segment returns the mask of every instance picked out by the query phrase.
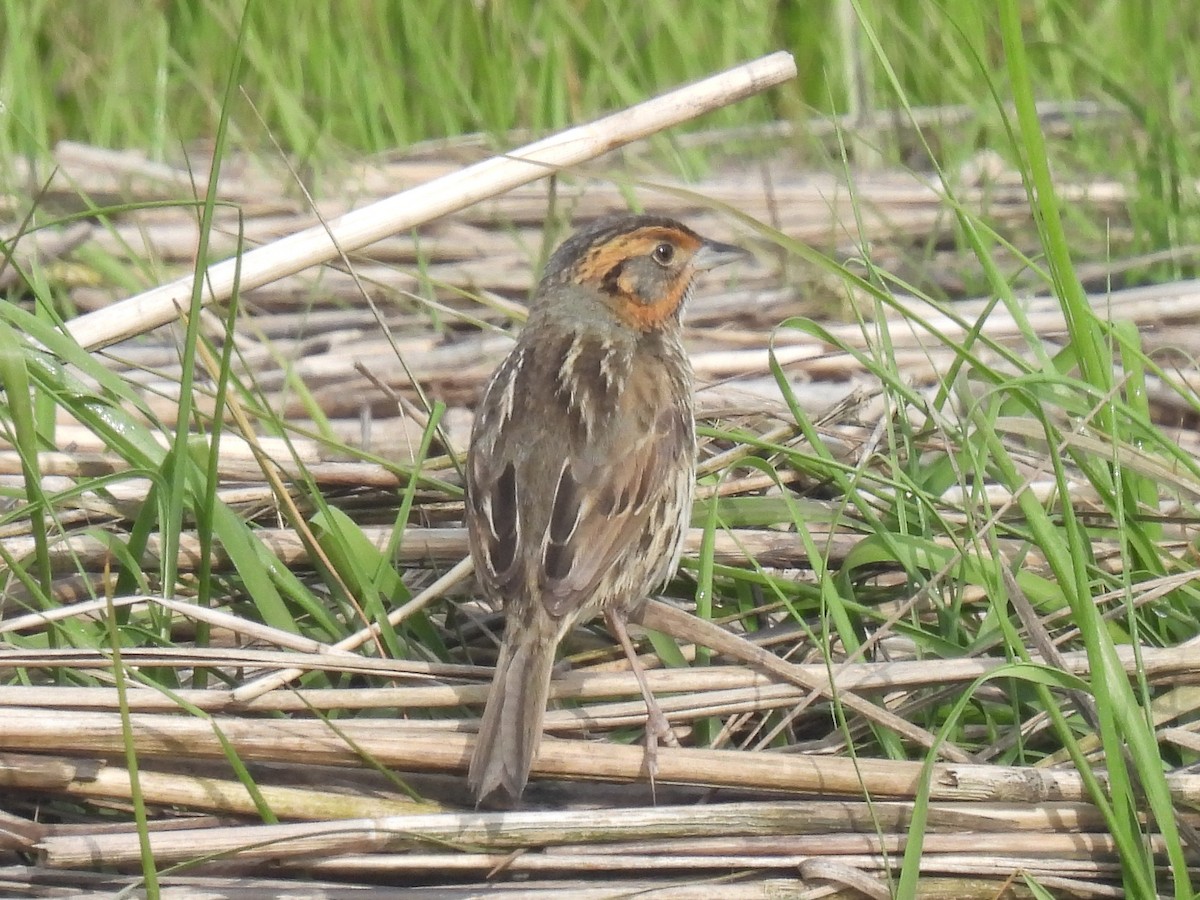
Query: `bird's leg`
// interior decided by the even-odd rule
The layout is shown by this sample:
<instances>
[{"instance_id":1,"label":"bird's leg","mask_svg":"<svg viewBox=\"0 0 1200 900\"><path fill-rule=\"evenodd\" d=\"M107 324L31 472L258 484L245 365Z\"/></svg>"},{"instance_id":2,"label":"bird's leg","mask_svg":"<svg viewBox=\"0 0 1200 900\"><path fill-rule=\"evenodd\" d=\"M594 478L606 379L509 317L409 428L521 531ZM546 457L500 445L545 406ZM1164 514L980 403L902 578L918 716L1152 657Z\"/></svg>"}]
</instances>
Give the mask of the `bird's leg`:
<instances>
[{"instance_id":1,"label":"bird's leg","mask_svg":"<svg viewBox=\"0 0 1200 900\"><path fill-rule=\"evenodd\" d=\"M609 609L605 614L607 624L611 632L617 637L631 666L647 709L646 744L646 761L652 787L657 770L657 747L660 738L669 746L679 747L678 741L647 682L644 670L627 630L625 613L617 609Z\"/></svg>"}]
</instances>

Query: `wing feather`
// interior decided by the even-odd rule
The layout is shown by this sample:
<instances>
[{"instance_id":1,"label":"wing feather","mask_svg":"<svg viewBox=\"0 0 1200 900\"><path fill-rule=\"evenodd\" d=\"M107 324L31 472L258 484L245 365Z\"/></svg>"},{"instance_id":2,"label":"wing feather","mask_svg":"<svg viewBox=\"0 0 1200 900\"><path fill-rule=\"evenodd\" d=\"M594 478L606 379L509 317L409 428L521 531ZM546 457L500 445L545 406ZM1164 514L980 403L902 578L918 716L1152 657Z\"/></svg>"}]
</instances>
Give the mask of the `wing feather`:
<instances>
[{"instance_id":1,"label":"wing feather","mask_svg":"<svg viewBox=\"0 0 1200 900\"><path fill-rule=\"evenodd\" d=\"M551 615L560 616L586 604L594 595L604 574L636 548L651 519L656 506L672 499L678 484L672 473L693 454L690 422L680 410L663 410L651 429L643 432L626 451L598 465L565 464L559 483L571 482L572 490L558 491L550 522L571 521L575 524L568 533L556 534L553 526L547 531L539 580L543 603ZM650 569L649 561L638 561Z\"/></svg>"},{"instance_id":2,"label":"wing feather","mask_svg":"<svg viewBox=\"0 0 1200 900\"><path fill-rule=\"evenodd\" d=\"M603 357L595 347L581 346L576 335L542 336L541 341L518 348L487 389L477 417L468 469L466 515L479 580L493 599L507 604L536 596L546 613L561 620L595 603L604 576L616 566L634 566L657 573L662 561L647 559L647 527L678 527L677 520L656 522L653 514L664 502L685 502L679 466L691 467L695 449L690 404L668 403L661 373L644 372L616 381L603 375ZM560 383L562 360L571 352L592 377L572 395ZM589 409L606 404L615 414L584 422L578 402L586 389ZM546 452L550 441L561 455Z\"/></svg>"}]
</instances>

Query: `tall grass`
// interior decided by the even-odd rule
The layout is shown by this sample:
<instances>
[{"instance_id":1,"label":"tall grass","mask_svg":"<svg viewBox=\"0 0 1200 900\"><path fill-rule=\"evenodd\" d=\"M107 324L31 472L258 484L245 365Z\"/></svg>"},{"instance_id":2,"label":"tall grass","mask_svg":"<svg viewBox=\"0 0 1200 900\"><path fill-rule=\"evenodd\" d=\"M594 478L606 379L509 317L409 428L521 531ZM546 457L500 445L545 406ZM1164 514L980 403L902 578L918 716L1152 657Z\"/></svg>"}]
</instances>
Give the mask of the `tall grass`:
<instances>
[{"instance_id":1,"label":"tall grass","mask_svg":"<svg viewBox=\"0 0 1200 900\"><path fill-rule=\"evenodd\" d=\"M781 46L796 53L803 74L796 84L708 119L705 128L788 118L802 136L807 116L955 103L978 109L977 119L951 137L932 130L913 143L875 127L827 149L798 137L795 145L854 178L860 137L882 161L938 170L959 225L962 257L1002 308L1021 320L1023 310L994 256L1004 243L988 221L962 209L952 195L957 167L980 147L998 150L1021 171L1034 213L1038 250L1023 261L1064 308L1070 346L1051 356L1029 329L1024 347L1003 347L989 339L984 316L971 322L946 305L967 336L951 339L920 318L907 323L956 356L933 395L914 392L896 368L887 318L910 288L862 252L862 268L843 267L759 223L745 222L795 260L823 268L868 304L858 310L867 348L845 346L882 385L885 402L877 452L851 465L828 454L778 366L774 374L808 448L711 424L705 435L751 449L758 472L797 470L839 497L822 514L866 536L837 571L826 564L811 510L789 494L715 501L696 510L709 541L674 590L697 599L703 616L741 618L750 632L765 599L786 611L829 657L869 652L880 631L901 634L923 660L986 652L1009 658L1001 697L978 685L952 702L914 703L901 711L940 740L979 751L1035 718L1047 717L1052 739L1015 738L996 752L1005 762L1034 766L1062 753L1080 767L1122 853L1122 878L1130 896L1192 891L1163 771L1194 760L1159 748L1148 713L1150 686L1126 680L1114 657L1120 643L1173 645L1200 633L1196 591L1182 587L1140 607L1144 585L1185 565L1164 549L1156 520L1161 493L1187 500L1200 470L1152 421L1143 385L1157 375L1195 412L1200 398L1158 368L1130 327L1102 319L1087 303L1076 268L1080 255L1103 260L1116 239L1132 250L1186 247L1196 241L1196 102L1200 16L1185 0L1147 6L1114 0L941 4L923 0L852 6L858 26L848 35L834 3L723 3L700 15L684 0L582 3L562 1L294 4L214 2L144 8L53 0L0 0L0 160L47 154L59 138L144 148L166 158L197 139L250 150L275 142L319 171L343 158L461 133L555 128ZM165 534L168 559L182 523L189 522L233 557L228 601L245 615L329 644L409 598L409 588L347 514L307 484L316 512L307 519L278 498L321 562L312 582L281 568L244 518L215 498L216 423L185 403L181 420L212 440L198 444L183 430L166 452L155 439L165 431L135 390L55 330L53 287L35 281L36 313L7 303L0 310L0 435L20 453L28 489L0 525L28 519L36 547L31 560L3 560L37 609L53 606L48 543L70 529L53 514L69 497L40 490L37 452L54 447L53 416L59 408L94 430L154 487L118 553L121 591L148 590L157 576L143 566L148 535ZM739 570L714 562L711 537L739 520L795 528L813 560L814 580L799 583L753 565ZM236 422L286 436L293 428L260 405L254 384L233 371L233 341L212 348L191 314L181 350L185 397L201 360ZM1070 613L1093 674L1083 683L1029 663L1034 631L1018 609L1026 598L1039 614ZM116 632L72 621L11 642L105 648L170 640L172 622L131 615ZM1046 142L1033 104L1042 99L1099 99L1123 111L1133 126L1119 130L1080 127L1070 142ZM1119 178L1135 196L1126 222L1104 223L1058 200L1057 182L1086 174ZM445 633L422 613L379 639L389 654L446 657ZM885 729L856 729L834 704L848 752L899 758L921 753ZM436 407L393 517L396 544L407 523L441 411ZM895 889L915 895L921 833L915 831ZM1034 456L1058 495L1047 503L1026 490ZM1063 501L1081 481L1099 498L1087 519ZM837 344L824 324L796 318L779 326ZM1098 541L1115 542L1122 565L1115 572L1095 558ZM1011 491L1011 506L993 509L983 488L989 482ZM908 594L873 579L882 566L903 573ZM1186 275L1193 266L1178 257L1143 277ZM1164 876L1148 847L1160 835L1172 870ZM1168 485L1145 475L1147 457L1180 480ZM656 636L660 656L683 665L680 649ZM1092 772L1096 744L1104 749L1106 780ZM1035 436L1011 431L1014 416L1035 424ZM1092 701L1060 710L1067 689ZM73 488L104 493L105 478ZM435 484L443 499L458 499L458 489ZM217 596L208 577L196 593Z\"/></svg>"}]
</instances>

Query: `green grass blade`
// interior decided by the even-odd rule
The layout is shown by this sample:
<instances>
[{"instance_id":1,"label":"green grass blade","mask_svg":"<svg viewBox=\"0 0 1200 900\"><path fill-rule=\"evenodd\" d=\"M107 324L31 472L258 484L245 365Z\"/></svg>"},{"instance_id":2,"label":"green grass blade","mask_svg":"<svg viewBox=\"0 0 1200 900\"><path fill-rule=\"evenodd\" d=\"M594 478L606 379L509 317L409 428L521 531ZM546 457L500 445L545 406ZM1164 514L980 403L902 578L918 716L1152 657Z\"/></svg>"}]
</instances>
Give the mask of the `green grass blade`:
<instances>
[{"instance_id":1,"label":"green grass blade","mask_svg":"<svg viewBox=\"0 0 1200 900\"><path fill-rule=\"evenodd\" d=\"M15 446L20 457L30 527L35 546L35 567L42 594L49 597L53 592L53 582L46 525L51 509L42 490L42 482L38 462L38 451L41 444L36 431L34 405L25 353L26 343L5 323L0 322L0 385L3 389L12 430L10 442ZM4 419L5 408L0 408L0 420Z\"/></svg>"},{"instance_id":2,"label":"green grass blade","mask_svg":"<svg viewBox=\"0 0 1200 900\"><path fill-rule=\"evenodd\" d=\"M159 893L157 869L150 841L147 812L140 784L137 752L132 732L132 726L126 688L126 674L121 655L121 643L114 609L110 601L107 612L109 648L112 656L112 674L118 697L125 759L130 783L130 792L140 849L142 874L148 899L157 900Z\"/></svg>"}]
</instances>

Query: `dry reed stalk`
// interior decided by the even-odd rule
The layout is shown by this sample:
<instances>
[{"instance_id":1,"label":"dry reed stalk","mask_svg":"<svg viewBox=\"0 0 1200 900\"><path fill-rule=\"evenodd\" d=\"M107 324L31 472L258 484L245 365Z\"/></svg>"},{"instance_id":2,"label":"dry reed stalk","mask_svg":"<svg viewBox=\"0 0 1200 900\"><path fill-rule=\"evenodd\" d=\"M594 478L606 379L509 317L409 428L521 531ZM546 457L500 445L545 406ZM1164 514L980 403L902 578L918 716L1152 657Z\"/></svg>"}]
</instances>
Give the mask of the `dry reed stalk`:
<instances>
[{"instance_id":1,"label":"dry reed stalk","mask_svg":"<svg viewBox=\"0 0 1200 900\"><path fill-rule=\"evenodd\" d=\"M230 688L178 689L173 694L205 711L286 711L391 708L439 708L482 703L487 670L480 667L373 658L331 649L318 643L245 620L172 600L168 608L203 621L221 621L231 631L287 646L294 642L297 653L237 648L128 648L122 652L126 662L141 667L200 667L233 669L287 667L407 679L479 679L481 683L287 691L238 702ZM926 660L873 663L791 664L807 684L826 685L832 671L832 692L907 691L969 683L1007 663L1000 658L939 659L934 667ZM645 674L656 695L684 695L671 702L704 704L710 692L743 691L772 700L799 701L813 690L735 665L684 669L652 669ZM1118 646L1115 651L1127 675L1139 674L1153 684L1200 680L1200 656L1188 646L1166 648ZM0 685L0 706L117 709L115 688L23 685ZM583 700L640 695L632 673L607 671L598 666L575 670L552 681L551 696L556 699ZM10 650L0 657L0 669L105 669L112 666L109 654L100 650ZM168 696L152 689L132 689L127 696L132 710L172 712L180 707ZM32 614L0 623L0 632L29 629L46 619L65 619L74 613L69 607L52 614ZM1087 678L1091 671L1085 651L1062 653L1062 670ZM104 600L77 604L85 615L103 608ZM163 604L161 598L118 598L117 607L147 600ZM1191 706L1183 703L1173 712L1176 717Z\"/></svg>"},{"instance_id":2,"label":"dry reed stalk","mask_svg":"<svg viewBox=\"0 0 1200 900\"><path fill-rule=\"evenodd\" d=\"M793 567L806 565L803 547L795 535L780 531L748 529L739 529L714 535L714 560L723 564L740 564L752 558L765 567ZM404 565L433 565L462 562L468 552L466 530L460 527L432 528L413 527L406 530L399 547L396 562ZM55 572L101 571L118 563L105 541L88 534L73 534L51 544L49 554ZM294 568L303 568L311 564L306 547L297 534L289 529L255 529L255 535L282 564ZM815 541L828 549L830 561L841 559L861 540L856 535L827 533L817 528L809 528ZM178 536L179 551L178 564L181 574L195 571L201 560L201 543L194 532L184 532ZM361 526L362 534L371 545L380 550L386 549L391 541L392 529L380 526ZM32 538L12 537L1 541L6 552L16 559L23 559L35 550ZM154 568L160 558L162 542L158 535L151 535L146 546L145 567ZM685 554L697 555L705 532L699 528L690 530L685 547ZM219 548L213 548L213 568L217 571L227 570L231 562ZM114 535L117 540L128 535Z\"/></svg>"},{"instance_id":3,"label":"dry reed stalk","mask_svg":"<svg viewBox=\"0 0 1200 900\"><path fill-rule=\"evenodd\" d=\"M88 760L0 753L0 787L12 790L39 790L78 799L131 801L129 770ZM265 784L260 781L255 787L258 795L275 816L281 819L324 820L436 812L440 808L438 804L416 802L406 798L359 796L343 793ZM240 782L177 772L157 772L143 767L137 774L142 798L147 804L256 817L262 813L254 798Z\"/></svg>"},{"instance_id":4,"label":"dry reed stalk","mask_svg":"<svg viewBox=\"0 0 1200 900\"><path fill-rule=\"evenodd\" d=\"M434 677L451 678L478 677L484 670L474 666L406 660L381 659L332 650L300 655L284 651L261 650L252 648L219 648L183 646L150 648L133 647L121 650L123 662L130 666L151 665L175 668L216 667L251 670L293 667L303 663L308 670L325 670L356 674L372 674L403 679L424 680ZM29 650L13 649L0 654L0 669L14 669L46 666L87 669L112 669L112 658L106 651L53 648Z\"/></svg>"},{"instance_id":5,"label":"dry reed stalk","mask_svg":"<svg viewBox=\"0 0 1200 900\"><path fill-rule=\"evenodd\" d=\"M879 843L901 847L899 854L892 846L850 854L827 850L832 841L795 839L796 849L772 854L732 852L720 855L695 855L684 846L652 856L642 854L542 852L513 855L477 853L412 853L372 856L358 854L323 856L318 863L292 861L292 868L324 873L360 874L366 871L419 874L446 871L487 873L498 868L508 873L640 873L676 870L801 869L805 863L818 859L841 864L858 872L899 870L905 840L897 838ZM1119 871L1118 859L1101 834L1062 835L1060 840L1031 838L1015 842L1023 850L1003 849L1004 835L996 841L981 841L981 847L972 853L969 836L945 842L959 852L940 852L929 848L941 845L938 836L929 836L924 847L922 871L1006 874L1030 869L1057 874L1072 868L1069 863L1078 860L1080 875ZM1058 859L1068 864L1060 869Z\"/></svg>"},{"instance_id":6,"label":"dry reed stalk","mask_svg":"<svg viewBox=\"0 0 1200 900\"><path fill-rule=\"evenodd\" d=\"M431 813L352 820L171 830L151 835L155 856L160 863L185 861L200 855L236 853L240 860L300 859L344 853L381 852L446 843L468 849L562 848L544 856L575 856L603 860L604 846L582 853L578 845L628 844L634 841L664 842L674 839L727 841L732 837L782 840L786 836L814 842L827 839L828 832L857 832L865 841L877 833L904 833L912 814L911 803L883 801L873 803L821 800L731 803L708 806L505 812ZM969 830L989 833L1040 832L1042 837L1076 833L1099 816L1089 805L1049 803L1035 807L932 803L927 814L931 834ZM66 867L97 864L122 865L138 860L138 835L132 831L78 836L45 836L39 844L48 864ZM843 854L870 852L869 846L848 844L838 849ZM639 863L654 857L627 849L623 855ZM682 853L697 862L713 858L712 852Z\"/></svg>"},{"instance_id":7,"label":"dry reed stalk","mask_svg":"<svg viewBox=\"0 0 1200 900\"><path fill-rule=\"evenodd\" d=\"M905 819L885 814L875 833L854 831L844 822L840 829L819 834L755 835L709 837L684 836L675 838L553 846L545 847L544 854L601 855L611 853L653 857L659 854L702 857L712 855L835 855L870 853L902 853L907 839ZM1103 828L1103 818L1097 809L1080 809L1070 823L1050 825L1046 810L1024 822L1013 822L1007 827L997 819L966 831L941 823L934 823L922 842L923 851L931 853L978 852L985 855L1014 856L1096 857L1116 854L1116 844L1111 835L1087 829ZM1163 846L1160 839L1154 849L1162 853Z\"/></svg>"},{"instance_id":8,"label":"dry reed stalk","mask_svg":"<svg viewBox=\"0 0 1200 900\"><path fill-rule=\"evenodd\" d=\"M361 462L321 462L303 463L303 470L288 457L272 457L282 474L293 481L305 477L322 487L348 486L358 488L396 489L405 483L394 469L380 464ZM90 478L130 471L130 463L113 455L80 455L55 452L39 454L39 470L44 478L64 477L73 479ZM235 446L240 440L234 435L224 435L222 439L222 454L217 476L227 481L262 482L262 468L254 461L238 458L236 446L231 458L225 459L224 446L227 442ZM0 450L0 476L21 476L19 455L14 451ZM143 499L146 491L147 480L136 478L106 484L105 489L111 492L119 491L126 486L137 486ZM237 502L237 498L228 490L222 490L227 502ZM428 467L423 474L430 478L437 477L436 469ZM244 503L270 495L260 494L246 498Z\"/></svg>"},{"instance_id":9,"label":"dry reed stalk","mask_svg":"<svg viewBox=\"0 0 1200 900\"><path fill-rule=\"evenodd\" d=\"M126 695L129 709L140 712L179 712L180 700L206 713L252 714L256 713L392 709L439 709L483 703L486 698L486 684L395 688L388 687L282 691L276 691L246 702L236 701L229 689L174 689L170 696L158 691L147 689L130 690ZM63 710L69 709L115 710L117 706L117 689L106 687L65 687L0 685L0 707L52 707ZM413 721L414 727L428 729L438 727L439 719L427 722ZM445 720L448 727L454 727L455 720Z\"/></svg>"},{"instance_id":10,"label":"dry reed stalk","mask_svg":"<svg viewBox=\"0 0 1200 900\"><path fill-rule=\"evenodd\" d=\"M471 737L446 731L417 732L411 724L382 719L339 721L336 734L327 723L301 720L261 720L221 716L206 720L183 716L136 713L131 716L131 737L140 757L224 759L225 749L213 732L218 727L243 760L306 762L313 765L357 766L360 751L382 764L397 770L462 772L469 756ZM659 748L658 782L835 795L901 798L914 796L922 779L923 763L917 762L681 748ZM1084 802L1088 794L1076 771L975 764L937 763L932 766L931 797L936 800L1003 802ZM0 707L0 751L33 752L49 747L87 755L122 754L124 749L120 718L116 713ZM538 776L633 781L644 779L644 748L591 741L545 739L532 769ZM1200 775L1177 772L1165 776L1175 803L1186 807L1200 801Z\"/></svg>"}]
</instances>

